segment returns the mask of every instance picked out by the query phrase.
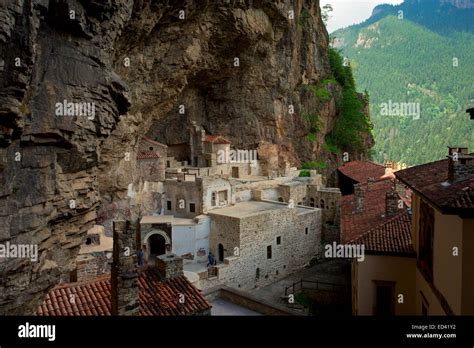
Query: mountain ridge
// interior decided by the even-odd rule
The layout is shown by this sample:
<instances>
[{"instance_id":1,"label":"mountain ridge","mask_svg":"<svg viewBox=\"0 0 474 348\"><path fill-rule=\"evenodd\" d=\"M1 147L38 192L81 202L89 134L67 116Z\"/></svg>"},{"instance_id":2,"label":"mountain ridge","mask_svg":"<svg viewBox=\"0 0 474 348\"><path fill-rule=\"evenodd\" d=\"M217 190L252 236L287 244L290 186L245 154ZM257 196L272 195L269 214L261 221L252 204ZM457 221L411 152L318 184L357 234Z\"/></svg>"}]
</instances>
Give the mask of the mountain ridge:
<instances>
[{"instance_id":1,"label":"mountain ridge","mask_svg":"<svg viewBox=\"0 0 474 348\"><path fill-rule=\"evenodd\" d=\"M473 61L474 43L474 20L467 25L464 19L474 13L471 8L459 10L451 4L439 0L420 3L416 1L406 1L399 5L382 5L374 9L375 15L362 23L333 32L333 45L342 50L349 60L359 87L368 90L371 102L371 117L374 124L375 136L374 159L381 162L386 160L400 162L412 165L443 158L446 154L445 146L454 143L460 143L474 148L473 126L463 112L474 102L474 93L469 76L473 76L474 69L469 62ZM381 105L389 102L402 103L418 103L422 112L419 118L414 119L381 115ZM453 22L453 13L459 14L461 10L465 12L458 24ZM459 23L466 24L462 31L458 31ZM438 27L440 22L447 23L442 28ZM449 7L453 12L440 11Z\"/></svg>"}]
</instances>

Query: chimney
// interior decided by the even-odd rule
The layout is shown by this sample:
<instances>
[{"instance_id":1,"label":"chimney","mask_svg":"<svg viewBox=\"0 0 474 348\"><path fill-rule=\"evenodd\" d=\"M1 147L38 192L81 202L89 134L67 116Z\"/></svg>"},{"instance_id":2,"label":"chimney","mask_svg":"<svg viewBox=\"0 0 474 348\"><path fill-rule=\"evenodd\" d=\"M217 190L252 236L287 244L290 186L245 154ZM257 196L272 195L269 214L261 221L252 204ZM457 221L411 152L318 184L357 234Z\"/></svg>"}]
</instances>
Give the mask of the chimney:
<instances>
[{"instance_id":1,"label":"chimney","mask_svg":"<svg viewBox=\"0 0 474 348\"><path fill-rule=\"evenodd\" d=\"M129 221L113 221L113 261L111 269L111 315L128 316L138 315L139 309L138 269L137 264L135 248L135 235L129 227Z\"/></svg>"},{"instance_id":2,"label":"chimney","mask_svg":"<svg viewBox=\"0 0 474 348\"><path fill-rule=\"evenodd\" d=\"M389 217L393 216L399 213L400 211L403 207L403 205L399 206L399 204L403 202L398 194L395 190L391 190L390 192L386 192L385 208L386 216Z\"/></svg>"},{"instance_id":3,"label":"chimney","mask_svg":"<svg viewBox=\"0 0 474 348\"><path fill-rule=\"evenodd\" d=\"M163 279L170 279L175 277L184 275L183 268L183 259L175 254L167 254L161 255L156 257L156 266L158 271Z\"/></svg>"},{"instance_id":4,"label":"chimney","mask_svg":"<svg viewBox=\"0 0 474 348\"><path fill-rule=\"evenodd\" d=\"M354 202L355 206L354 213L362 213L364 209L364 197L365 193L363 188L361 184L355 184L354 187Z\"/></svg>"},{"instance_id":5,"label":"chimney","mask_svg":"<svg viewBox=\"0 0 474 348\"><path fill-rule=\"evenodd\" d=\"M448 162L448 181L451 182L461 179L474 174L474 156L468 154L468 147L449 147Z\"/></svg>"},{"instance_id":6,"label":"chimney","mask_svg":"<svg viewBox=\"0 0 474 348\"><path fill-rule=\"evenodd\" d=\"M374 177L368 177L367 180L367 191L370 191L372 187L372 184L376 181Z\"/></svg>"}]
</instances>

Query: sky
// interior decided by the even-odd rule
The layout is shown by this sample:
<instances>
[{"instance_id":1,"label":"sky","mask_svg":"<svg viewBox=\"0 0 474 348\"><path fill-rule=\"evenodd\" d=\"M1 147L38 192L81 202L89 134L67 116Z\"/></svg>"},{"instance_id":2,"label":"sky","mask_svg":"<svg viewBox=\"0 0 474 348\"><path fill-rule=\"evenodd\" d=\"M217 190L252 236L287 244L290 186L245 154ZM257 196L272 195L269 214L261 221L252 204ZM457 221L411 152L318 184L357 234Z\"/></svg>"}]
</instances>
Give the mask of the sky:
<instances>
[{"instance_id":1,"label":"sky","mask_svg":"<svg viewBox=\"0 0 474 348\"><path fill-rule=\"evenodd\" d=\"M369 18L375 6L382 4L399 4L403 2L402 0L320 0L320 6L322 7L326 4L331 4L333 8L333 11L330 19L327 25L328 32L331 33L336 30L350 25L359 23Z\"/></svg>"}]
</instances>

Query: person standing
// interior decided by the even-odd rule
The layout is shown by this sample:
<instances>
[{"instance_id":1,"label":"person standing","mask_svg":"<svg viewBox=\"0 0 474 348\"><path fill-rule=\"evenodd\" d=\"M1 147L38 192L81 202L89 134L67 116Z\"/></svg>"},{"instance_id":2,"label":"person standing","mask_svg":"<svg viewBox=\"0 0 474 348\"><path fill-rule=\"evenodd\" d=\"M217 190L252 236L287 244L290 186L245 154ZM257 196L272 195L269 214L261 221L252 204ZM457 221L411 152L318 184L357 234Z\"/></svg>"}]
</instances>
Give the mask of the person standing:
<instances>
[{"instance_id":1,"label":"person standing","mask_svg":"<svg viewBox=\"0 0 474 348\"><path fill-rule=\"evenodd\" d=\"M216 264L216 260L215 260L214 256L211 251L209 251L208 258L208 262L207 266L208 268L211 264L211 266Z\"/></svg>"}]
</instances>

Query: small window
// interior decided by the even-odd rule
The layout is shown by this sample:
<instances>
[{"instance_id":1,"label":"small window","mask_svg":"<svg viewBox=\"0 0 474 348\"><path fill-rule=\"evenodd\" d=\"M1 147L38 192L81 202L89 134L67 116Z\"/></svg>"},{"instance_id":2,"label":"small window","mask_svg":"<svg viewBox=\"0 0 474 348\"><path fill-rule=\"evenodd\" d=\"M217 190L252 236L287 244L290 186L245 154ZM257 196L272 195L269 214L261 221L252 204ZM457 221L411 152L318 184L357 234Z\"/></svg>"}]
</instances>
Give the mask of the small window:
<instances>
[{"instance_id":1,"label":"small window","mask_svg":"<svg viewBox=\"0 0 474 348\"><path fill-rule=\"evenodd\" d=\"M149 147L149 150L152 151L153 151L153 147Z\"/></svg>"},{"instance_id":2,"label":"small window","mask_svg":"<svg viewBox=\"0 0 474 348\"><path fill-rule=\"evenodd\" d=\"M91 245L92 244L92 240L89 236L86 240L86 245Z\"/></svg>"},{"instance_id":3,"label":"small window","mask_svg":"<svg viewBox=\"0 0 474 348\"><path fill-rule=\"evenodd\" d=\"M195 203L190 203L189 208L190 212L194 213L195 211Z\"/></svg>"},{"instance_id":4,"label":"small window","mask_svg":"<svg viewBox=\"0 0 474 348\"><path fill-rule=\"evenodd\" d=\"M257 268L256 271L256 279L259 279L260 277L260 268Z\"/></svg>"},{"instance_id":5,"label":"small window","mask_svg":"<svg viewBox=\"0 0 474 348\"><path fill-rule=\"evenodd\" d=\"M267 259L271 259L272 257L272 249L271 245L269 246L267 246Z\"/></svg>"},{"instance_id":6,"label":"small window","mask_svg":"<svg viewBox=\"0 0 474 348\"><path fill-rule=\"evenodd\" d=\"M277 236L276 239L276 244L279 245L281 244L281 236Z\"/></svg>"},{"instance_id":7,"label":"small window","mask_svg":"<svg viewBox=\"0 0 474 348\"><path fill-rule=\"evenodd\" d=\"M283 198L281 197L279 197L278 200L279 202L283 202Z\"/></svg>"},{"instance_id":8,"label":"small window","mask_svg":"<svg viewBox=\"0 0 474 348\"><path fill-rule=\"evenodd\" d=\"M212 192L211 197L211 206L216 206L216 192Z\"/></svg>"},{"instance_id":9,"label":"small window","mask_svg":"<svg viewBox=\"0 0 474 348\"><path fill-rule=\"evenodd\" d=\"M167 168L169 168L170 167L170 163L169 159L166 163Z\"/></svg>"},{"instance_id":10,"label":"small window","mask_svg":"<svg viewBox=\"0 0 474 348\"><path fill-rule=\"evenodd\" d=\"M309 231L309 229L307 226L305 229L305 235L308 235Z\"/></svg>"},{"instance_id":11,"label":"small window","mask_svg":"<svg viewBox=\"0 0 474 348\"><path fill-rule=\"evenodd\" d=\"M167 202L167 210L172 210L172 203L169 199Z\"/></svg>"}]
</instances>

